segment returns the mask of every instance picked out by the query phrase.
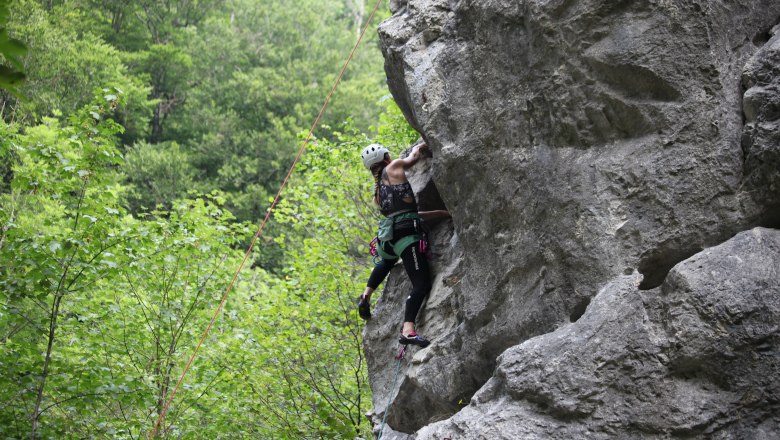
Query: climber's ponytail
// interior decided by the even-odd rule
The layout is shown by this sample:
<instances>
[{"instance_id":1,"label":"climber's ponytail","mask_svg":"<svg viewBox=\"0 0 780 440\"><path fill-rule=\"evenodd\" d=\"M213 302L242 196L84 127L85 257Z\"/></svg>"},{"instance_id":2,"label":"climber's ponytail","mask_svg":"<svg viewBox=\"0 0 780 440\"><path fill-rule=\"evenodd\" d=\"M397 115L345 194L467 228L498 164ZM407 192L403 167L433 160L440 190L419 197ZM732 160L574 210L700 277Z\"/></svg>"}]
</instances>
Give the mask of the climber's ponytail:
<instances>
[{"instance_id":1,"label":"climber's ponytail","mask_svg":"<svg viewBox=\"0 0 780 440\"><path fill-rule=\"evenodd\" d=\"M379 190L382 173L387 165L386 161L389 156L385 153L385 160L376 163L371 166L370 169L375 181L374 199L374 203L378 205L379 203Z\"/></svg>"}]
</instances>

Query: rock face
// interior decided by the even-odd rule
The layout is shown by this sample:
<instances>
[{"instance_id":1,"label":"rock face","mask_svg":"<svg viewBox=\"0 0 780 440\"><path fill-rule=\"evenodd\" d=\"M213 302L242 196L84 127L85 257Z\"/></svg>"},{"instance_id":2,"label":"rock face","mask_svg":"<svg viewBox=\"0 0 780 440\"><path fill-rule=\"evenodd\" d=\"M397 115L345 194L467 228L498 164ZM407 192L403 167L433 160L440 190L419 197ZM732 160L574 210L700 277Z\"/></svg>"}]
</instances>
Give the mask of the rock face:
<instances>
[{"instance_id":1,"label":"rock face","mask_svg":"<svg viewBox=\"0 0 780 440\"><path fill-rule=\"evenodd\" d=\"M420 438L568 438L645 437L775 438L780 436L779 385L780 261L777 232L755 226L780 227L780 7L776 0L656 0L650 1L570 0L412 0L390 2L394 15L379 27L390 88L405 114L430 145L434 156L418 166L412 182L421 197L422 210L447 206L454 218L434 229L434 288L419 320L420 331L435 341L429 348L408 354L394 382L396 338L409 285L401 268L394 269L364 333L377 425L391 402L386 424L400 438L410 433Z\"/></svg>"},{"instance_id":2,"label":"rock face","mask_svg":"<svg viewBox=\"0 0 780 440\"><path fill-rule=\"evenodd\" d=\"M704 251L674 267L660 288L647 291L639 290L640 274L618 276L597 294L580 320L506 350L499 358L495 374L472 399L471 404L449 420L421 429L417 439L466 438L505 439L565 439L703 437L730 439L771 439L780 435L780 352L780 282L780 231L758 228L742 233L722 245Z\"/></svg>"}]
</instances>

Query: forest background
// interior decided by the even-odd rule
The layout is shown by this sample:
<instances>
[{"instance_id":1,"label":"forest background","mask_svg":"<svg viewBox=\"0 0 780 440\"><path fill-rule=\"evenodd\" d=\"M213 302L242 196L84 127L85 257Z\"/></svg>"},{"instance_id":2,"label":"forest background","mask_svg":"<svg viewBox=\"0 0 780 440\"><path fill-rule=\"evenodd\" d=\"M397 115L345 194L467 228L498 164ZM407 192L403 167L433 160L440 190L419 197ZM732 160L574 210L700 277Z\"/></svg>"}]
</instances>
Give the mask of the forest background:
<instances>
[{"instance_id":1,"label":"forest background","mask_svg":"<svg viewBox=\"0 0 780 440\"><path fill-rule=\"evenodd\" d=\"M359 0L0 0L0 329L0 438L105 438L140 439L148 436L231 279L373 6ZM372 435L364 414L371 406L355 300L371 267L366 246L374 231L376 213L370 202L372 180L359 161L360 148L377 141L398 152L417 138L388 95L376 33L376 25L390 14L383 6L375 18L250 259L158 429L156 438L241 439L367 438Z\"/></svg>"}]
</instances>

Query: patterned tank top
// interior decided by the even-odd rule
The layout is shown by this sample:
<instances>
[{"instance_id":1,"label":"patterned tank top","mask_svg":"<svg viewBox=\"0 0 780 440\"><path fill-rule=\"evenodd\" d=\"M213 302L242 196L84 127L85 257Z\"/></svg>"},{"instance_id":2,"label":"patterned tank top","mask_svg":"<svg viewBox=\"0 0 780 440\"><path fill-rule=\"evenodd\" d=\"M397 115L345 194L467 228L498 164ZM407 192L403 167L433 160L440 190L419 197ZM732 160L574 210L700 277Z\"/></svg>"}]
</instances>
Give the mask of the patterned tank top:
<instances>
[{"instance_id":1,"label":"patterned tank top","mask_svg":"<svg viewBox=\"0 0 780 440\"><path fill-rule=\"evenodd\" d=\"M408 181L400 184L390 184L386 171L383 169L379 187L379 204L380 212L385 216L390 216L397 213L404 212L417 212L417 204L412 187Z\"/></svg>"}]
</instances>

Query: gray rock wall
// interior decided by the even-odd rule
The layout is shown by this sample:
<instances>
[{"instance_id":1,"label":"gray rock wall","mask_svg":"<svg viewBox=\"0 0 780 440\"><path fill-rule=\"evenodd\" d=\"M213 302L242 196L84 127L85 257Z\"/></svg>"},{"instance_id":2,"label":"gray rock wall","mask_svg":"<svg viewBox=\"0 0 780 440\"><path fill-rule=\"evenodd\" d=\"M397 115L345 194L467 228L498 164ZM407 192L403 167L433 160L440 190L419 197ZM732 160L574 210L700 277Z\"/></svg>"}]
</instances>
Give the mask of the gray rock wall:
<instances>
[{"instance_id":1,"label":"gray rock wall","mask_svg":"<svg viewBox=\"0 0 780 440\"><path fill-rule=\"evenodd\" d=\"M754 383L778 365L777 313L767 313L766 339L745 340L737 361L719 364L705 352L673 352L667 327L676 325L675 334L703 332L699 337L712 342L721 317L700 315L700 321L673 319L674 305L694 293L674 283L682 261L704 261L703 275L727 263L707 260L699 253L755 226L780 227L780 27L780 2L723 0L586 1L414 0L390 2L394 15L379 27L390 88L405 114L430 145L434 157L418 166L413 185L433 205L444 203L454 217L435 230L434 289L420 319L420 331L435 341L429 348L408 354L396 387L392 387L395 341L409 285L400 267L391 276L364 335L377 421L392 401L387 420L393 430L426 438L472 438L573 438L620 433L649 438L749 435L779 437L776 400L745 391L753 385L733 385L730 378L746 376ZM766 277L752 295L776 312L778 278ZM757 260L776 275L779 255ZM709 284L697 293L702 297L721 292L720 284ZM751 348L763 354L743 367ZM496 436L513 425L515 436ZM730 370L722 378L713 374L718 367ZM759 236L772 235L772 231L757 229Z\"/></svg>"},{"instance_id":2,"label":"gray rock wall","mask_svg":"<svg viewBox=\"0 0 780 440\"><path fill-rule=\"evenodd\" d=\"M421 429L417 439L467 438L498 439L716 438L721 439L771 439L780 436L780 352L780 283L780 231L760 228L741 233L724 244L704 251L676 266L661 287L646 291L639 290L640 274L618 276L598 293L580 320L506 350L499 358L495 374L472 399L470 405L450 419Z\"/></svg>"}]
</instances>

